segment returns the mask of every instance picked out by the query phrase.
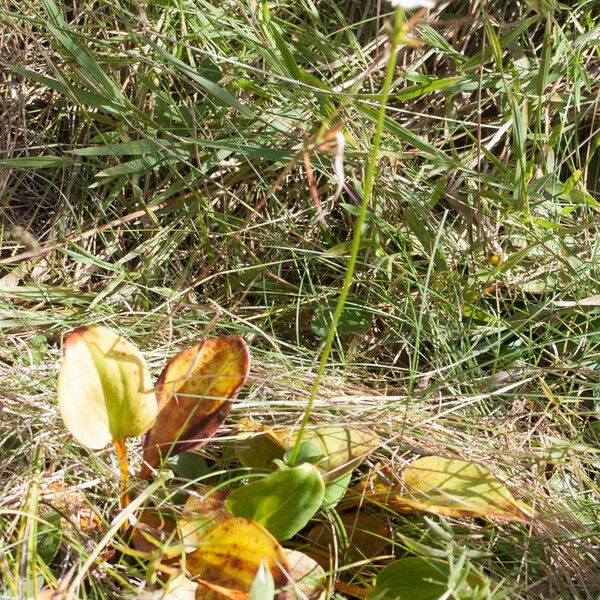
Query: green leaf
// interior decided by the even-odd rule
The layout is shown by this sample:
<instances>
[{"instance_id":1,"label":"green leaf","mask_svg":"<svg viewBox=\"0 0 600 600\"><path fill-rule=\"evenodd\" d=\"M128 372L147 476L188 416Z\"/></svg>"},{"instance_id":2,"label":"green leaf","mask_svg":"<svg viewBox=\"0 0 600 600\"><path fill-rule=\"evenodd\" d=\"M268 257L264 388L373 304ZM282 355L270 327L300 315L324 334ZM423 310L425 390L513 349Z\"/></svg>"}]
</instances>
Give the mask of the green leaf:
<instances>
[{"instance_id":1,"label":"green leaf","mask_svg":"<svg viewBox=\"0 0 600 600\"><path fill-rule=\"evenodd\" d=\"M27 168L33 169L40 168L54 168L69 165L72 161L70 158L50 155L40 155L42 156L23 157L19 157L7 159L0 159L0 167Z\"/></svg>"},{"instance_id":2,"label":"green leaf","mask_svg":"<svg viewBox=\"0 0 600 600\"><path fill-rule=\"evenodd\" d=\"M190 480L194 480L202 477L208 472L208 466L206 460L199 454L192 452L187 452L179 455L175 467L172 469L177 476Z\"/></svg>"},{"instance_id":3,"label":"green leaf","mask_svg":"<svg viewBox=\"0 0 600 600\"><path fill-rule=\"evenodd\" d=\"M69 29L69 25L63 16L61 8L52 0L40 0L49 17L45 25L51 33L78 64L82 71L88 76L90 80L97 84L108 97L119 102L123 101L124 97L116 83L104 72L89 49L79 41L78 36Z\"/></svg>"},{"instance_id":4,"label":"green leaf","mask_svg":"<svg viewBox=\"0 0 600 600\"><path fill-rule=\"evenodd\" d=\"M166 60L201 87L210 95L224 105L235 109L246 118L257 119L257 117L251 109L240 102L227 91L207 78L200 76L194 68L188 65L160 46L155 46L155 50Z\"/></svg>"},{"instance_id":5,"label":"green leaf","mask_svg":"<svg viewBox=\"0 0 600 600\"><path fill-rule=\"evenodd\" d=\"M249 600L273 600L275 593L275 586L273 577L268 567L267 563L263 560L258 568L251 587L249 596Z\"/></svg>"},{"instance_id":6,"label":"green leaf","mask_svg":"<svg viewBox=\"0 0 600 600\"><path fill-rule=\"evenodd\" d=\"M159 154L157 155L149 155L119 164L112 167L109 167L97 173L95 177L113 177L127 174L131 174L141 172L145 172L159 166L175 162L177 159L163 155L165 154Z\"/></svg>"},{"instance_id":7,"label":"green leaf","mask_svg":"<svg viewBox=\"0 0 600 600\"><path fill-rule=\"evenodd\" d=\"M122 115L122 107L103 96L79 87L75 87L71 83L68 85L53 78L42 75L30 70L21 68L15 65L9 67L10 71L21 75L27 78L40 83L65 95L73 97L79 102L93 107L99 110L115 115Z\"/></svg>"},{"instance_id":8,"label":"green leaf","mask_svg":"<svg viewBox=\"0 0 600 600\"><path fill-rule=\"evenodd\" d=\"M284 471L275 472L258 481L237 489L229 495L226 504L232 514L258 522L271 532L277 540L289 539L304 527L321 506L325 492L325 485L319 472L313 465L306 463Z\"/></svg>"},{"instance_id":9,"label":"green leaf","mask_svg":"<svg viewBox=\"0 0 600 600\"><path fill-rule=\"evenodd\" d=\"M72 150L69 152L81 156L119 156L138 155L158 152L163 148L170 148L173 144L166 140L139 139L131 141L105 145L98 145Z\"/></svg>"},{"instance_id":10,"label":"green leaf","mask_svg":"<svg viewBox=\"0 0 600 600\"><path fill-rule=\"evenodd\" d=\"M304 463L316 464L324 458L323 450L310 441L303 441L300 445L299 452L295 462L295 464L300 465ZM289 463L290 458L294 448L290 448L285 452L283 460L289 466L295 466Z\"/></svg>"},{"instance_id":11,"label":"green leaf","mask_svg":"<svg viewBox=\"0 0 600 600\"><path fill-rule=\"evenodd\" d=\"M143 434L153 425L157 414L157 402L149 370L140 351L126 339L107 329L96 326L83 326L67 334L64 343L64 357L59 371L57 389L59 409L65 426L82 445L94 449L104 448L110 441Z\"/></svg>"},{"instance_id":12,"label":"green leaf","mask_svg":"<svg viewBox=\"0 0 600 600\"><path fill-rule=\"evenodd\" d=\"M366 331L373 321L373 312L363 306L358 301L348 303L338 322L337 333L341 335L362 334ZM316 307L311 323L311 328L314 334L323 339L327 337L331 325L331 321L335 308L333 305L324 304Z\"/></svg>"},{"instance_id":13,"label":"green leaf","mask_svg":"<svg viewBox=\"0 0 600 600\"><path fill-rule=\"evenodd\" d=\"M447 584L450 573L449 564L440 560L428 560L417 557L410 557L393 562L382 570L377 577L375 588L367 595L367 600L438 600L447 590Z\"/></svg>"},{"instance_id":14,"label":"green leaf","mask_svg":"<svg viewBox=\"0 0 600 600\"><path fill-rule=\"evenodd\" d=\"M36 545L36 549L38 554L47 565L51 564L58 552L62 539L61 516L58 512L53 512L43 517L43 521L38 530L38 537Z\"/></svg>"},{"instance_id":15,"label":"green leaf","mask_svg":"<svg viewBox=\"0 0 600 600\"><path fill-rule=\"evenodd\" d=\"M323 502L323 508L334 508L341 500L344 496L347 490L352 477L352 471L350 471L338 479L337 479L327 484Z\"/></svg>"},{"instance_id":16,"label":"green leaf","mask_svg":"<svg viewBox=\"0 0 600 600\"><path fill-rule=\"evenodd\" d=\"M243 466L259 469L263 469L274 470L274 465L273 461L283 459L285 450L278 442L270 436L265 434L257 435L253 434L244 434L243 437L236 439L234 447L236 455Z\"/></svg>"},{"instance_id":17,"label":"green leaf","mask_svg":"<svg viewBox=\"0 0 600 600\"><path fill-rule=\"evenodd\" d=\"M321 426L317 428L308 429L304 432L303 441L311 443L321 448L324 458L317 464L326 482L332 481L353 470L363 460L365 456L376 448L379 443L377 435L369 431L339 426ZM294 446L297 435L297 430L290 428L272 431L283 447L290 448Z\"/></svg>"},{"instance_id":18,"label":"green leaf","mask_svg":"<svg viewBox=\"0 0 600 600\"><path fill-rule=\"evenodd\" d=\"M317 465L326 483L339 479L352 470L372 451L379 446L378 436L371 431L339 426L324 425L304 431L303 443L308 442L321 449L323 457ZM236 441L236 454L244 466L256 468L271 468L273 460L283 458L285 451L294 446L298 432L297 428L289 427L265 428L263 435L255 435L251 437L244 437ZM261 426L247 419L242 426L254 432L261 431Z\"/></svg>"}]
</instances>

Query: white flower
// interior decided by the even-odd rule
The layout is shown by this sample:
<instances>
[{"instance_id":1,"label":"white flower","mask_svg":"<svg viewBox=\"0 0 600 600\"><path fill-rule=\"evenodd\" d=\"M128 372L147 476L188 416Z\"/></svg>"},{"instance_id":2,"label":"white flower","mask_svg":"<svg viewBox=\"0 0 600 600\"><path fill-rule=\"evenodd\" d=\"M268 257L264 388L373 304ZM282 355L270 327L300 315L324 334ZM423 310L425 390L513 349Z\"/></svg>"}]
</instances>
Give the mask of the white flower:
<instances>
[{"instance_id":1,"label":"white flower","mask_svg":"<svg viewBox=\"0 0 600 600\"><path fill-rule=\"evenodd\" d=\"M399 7L405 10L409 10L421 7L431 9L435 7L435 0L388 0L393 7Z\"/></svg>"}]
</instances>

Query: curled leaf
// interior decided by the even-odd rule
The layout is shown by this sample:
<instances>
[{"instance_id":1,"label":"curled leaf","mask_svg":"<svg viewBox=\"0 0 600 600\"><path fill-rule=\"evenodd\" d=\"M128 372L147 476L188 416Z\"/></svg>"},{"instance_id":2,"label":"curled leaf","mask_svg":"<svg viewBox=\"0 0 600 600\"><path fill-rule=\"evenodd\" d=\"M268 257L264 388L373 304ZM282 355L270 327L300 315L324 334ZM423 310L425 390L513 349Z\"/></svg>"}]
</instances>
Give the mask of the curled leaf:
<instances>
[{"instance_id":1,"label":"curled leaf","mask_svg":"<svg viewBox=\"0 0 600 600\"><path fill-rule=\"evenodd\" d=\"M271 573L276 587L280 588L287 584L288 578L287 574L288 570L287 558L282 548L272 535L258 523L239 517L234 517L217 525L201 537L199 547L187 556L187 566L196 581L206 588L206 593L202 598L217 599L224 595L218 588L222 588L233 592L225 597L241 597L239 593L246 594L250 592L256 574L263 560ZM279 594L278 598L284 598L285 594Z\"/></svg>"},{"instance_id":2,"label":"curled leaf","mask_svg":"<svg viewBox=\"0 0 600 600\"><path fill-rule=\"evenodd\" d=\"M169 362L161 374L157 383L159 410L155 425L148 433L144 441L143 466L140 474L142 478L150 477L151 468L159 465L162 457L171 456L200 447L214 434L230 412L231 403L245 382L249 368L249 349L241 337L223 337L205 340L199 344L182 351Z\"/></svg>"},{"instance_id":3,"label":"curled leaf","mask_svg":"<svg viewBox=\"0 0 600 600\"><path fill-rule=\"evenodd\" d=\"M126 339L105 328L96 326L83 326L69 333L64 340L64 357L59 371L57 389L59 410L66 427L80 444L93 449L102 449L112 440L120 440L145 433L155 421L157 412L157 402L148 368L140 351Z\"/></svg>"}]
</instances>

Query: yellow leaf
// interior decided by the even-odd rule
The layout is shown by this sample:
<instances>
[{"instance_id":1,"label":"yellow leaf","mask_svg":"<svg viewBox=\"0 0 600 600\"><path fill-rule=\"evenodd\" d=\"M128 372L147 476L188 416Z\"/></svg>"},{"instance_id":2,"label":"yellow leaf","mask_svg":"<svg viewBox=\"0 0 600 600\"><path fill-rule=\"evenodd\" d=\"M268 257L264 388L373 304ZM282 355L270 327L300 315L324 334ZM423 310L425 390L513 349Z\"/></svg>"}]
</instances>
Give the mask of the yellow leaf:
<instances>
[{"instance_id":1,"label":"yellow leaf","mask_svg":"<svg viewBox=\"0 0 600 600\"><path fill-rule=\"evenodd\" d=\"M371 452L379 446L379 438L374 432L364 429L330 425L321 425L303 432L302 442L311 444L322 453L322 459L315 463L327 483L338 479L355 468ZM273 459L282 458L285 451L294 447L299 429L291 427L263 428L263 435L248 436L247 431L256 431L258 426L246 420L243 424L245 431L236 443L236 452L243 465L258 468L270 466Z\"/></svg>"},{"instance_id":2,"label":"yellow leaf","mask_svg":"<svg viewBox=\"0 0 600 600\"><path fill-rule=\"evenodd\" d=\"M402 474L403 492L391 495L387 503L392 507L402 510L406 508L452 517L481 516L498 519L524 521L525 517L522 506L500 480L479 464L436 456L427 456L415 460L404 469Z\"/></svg>"},{"instance_id":3,"label":"yellow leaf","mask_svg":"<svg viewBox=\"0 0 600 600\"><path fill-rule=\"evenodd\" d=\"M212 589L212 592L207 591L203 598L219 598L224 592L217 593L215 586L223 588L233 593L249 593L255 576L260 564L264 560L273 577L276 587L280 588L288 583L288 566L286 556L282 548L272 535L258 523L239 517L234 517L219 524L201 537L199 547L187 556L187 568L195 576L194 580Z\"/></svg>"},{"instance_id":4,"label":"yellow leaf","mask_svg":"<svg viewBox=\"0 0 600 600\"><path fill-rule=\"evenodd\" d=\"M59 410L65 425L79 443L93 449L101 449L112 440L120 440L145 433L154 423L157 412L157 402L148 368L140 351L126 339L107 329L96 326L83 326L66 335L64 346L64 357L59 371L57 389Z\"/></svg>"},{"instance_id":5,"label":"yellow leaf","mask_svg":"<svg viewBox=\"0 0 600 600\"><path fill-rule=\"evenodd\" d=\"M162 457L171 456L200 447L212 436L227 416L231 408L231 403L245 382L248 373L250 360L248 347L241 337L224 337L215 339L208 339L181 352L168 363L157 382L159 413L154 426L148 433L144 442L143 466L140 474L143 479L150 476L151 468L159 465Z\"/></svg>"},{"instance_id":6,"label":"yellow leaf","mask_svg":"<svg viewBox=\"0 0 600 600\"><path fill-rule=\"evenodd\" d=\"M219 489L206 485L202 485L195 488L196 495L189 497L184 504L182 514L177 524L183 544L188 552L198 548L203 535L217 524L228 520L232 515L227 509L225 503L230 490Z\"/></svg>"}]
</instances>

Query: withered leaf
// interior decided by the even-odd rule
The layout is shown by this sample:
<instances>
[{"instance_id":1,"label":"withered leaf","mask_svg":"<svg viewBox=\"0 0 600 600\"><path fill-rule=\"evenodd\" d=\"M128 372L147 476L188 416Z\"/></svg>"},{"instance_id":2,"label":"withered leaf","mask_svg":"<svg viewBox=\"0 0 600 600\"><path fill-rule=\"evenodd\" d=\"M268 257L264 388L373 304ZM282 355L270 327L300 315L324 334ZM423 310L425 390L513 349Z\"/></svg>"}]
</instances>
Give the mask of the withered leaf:
<instances>
[{"instance_id":1,"label":"withered leaf","mask_svg":"<svg viewBox=\"0 0 600 600\"><path fill-rule=\"evenodd\" d=\"M258 523L239 517L234 517L217 525L201 537L199 547L187 556L187 567L197 581L206 588L203 598L217 599L223 596L222 592L215 591L215 585L232 592L245 593L249 592L261 562L265 562L272 575L277 589L285 586L288 581L288 565L286 556L282 548L272 535ZM288 594L282 593L277 596L281 600Z\"/></svg>"},{"instance_id":2,"label":"withered leaf","mask_svg":"<svg viewBox=\"0 0 600 600\"><path fill-rule=\"evenodd\" d=\"M142 469L140 474L141 478L149 478L152 469L160 464L162 458L199 448L214 434L230 412L231 403L245 382L248 373L250 360L248 347L241 337L223 337L205 340L199 344L182 351L169 362L160 376L157 385L159 413L155 424L145 437Z\"/></svg>"}]
</instances>

